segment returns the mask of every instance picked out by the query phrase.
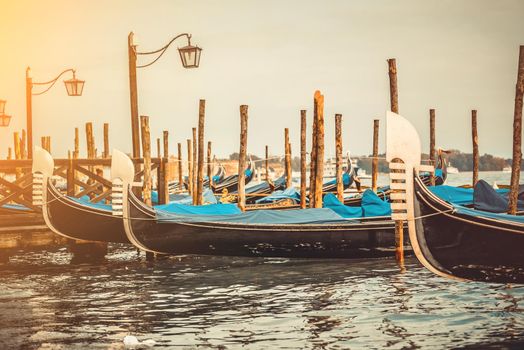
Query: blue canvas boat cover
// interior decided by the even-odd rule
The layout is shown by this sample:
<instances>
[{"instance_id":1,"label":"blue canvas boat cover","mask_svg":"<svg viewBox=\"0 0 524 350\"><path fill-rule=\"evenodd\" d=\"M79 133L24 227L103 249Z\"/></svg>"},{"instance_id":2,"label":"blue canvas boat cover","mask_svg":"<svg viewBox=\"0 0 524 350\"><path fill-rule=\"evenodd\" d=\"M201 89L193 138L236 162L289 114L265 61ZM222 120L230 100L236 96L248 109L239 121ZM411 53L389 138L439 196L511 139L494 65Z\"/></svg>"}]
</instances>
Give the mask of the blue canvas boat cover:
<instances>
[{"instance_id":1,"label":"blue canvas boat cover","mask_svg":"<svg viewBox=\"0 0 524 350\"><path fill-rule=\"evenodd\" d=\"M445 185L441 185L437 186L429 186L428 189L434 194L443 200L452 203L459 205L468 205L474 203L474 192L473 188L466 188L456 187ZM506 189L499 189L495 190L498 195L507 193L509 191ZM479 180L478 185L481 181L491 188L484 180Z\"/></svg>"},{"instance_id":2,"label":"blue canvas boat cover","mask_svg":"<svg viewBox=\"0 0 524 350\"><path fill-rule=\"evenodd\" d=\"M323 197L323 207L331 209L339 215L345 218L358 218L363 216L363 211L361 207L353 207L347 206L340 202L336 196L336 195L329 193Z\"/></svg>"},{"instance_id":3,"label":"blue canvas boat cover","mask_svg":"<svg viewBox=\"0 0 524 350\"><path fill-rule=\"evenodd\" d=\"M377 196L377 194L370 189L367 189L363 194L361 203L362 207L363 215L366 217L389 216L391 215L391 206L389 202L383 200Z\"/></svg>"},{"instance_id":4,"label":"blue canvas boat cover","mask_svg":"<svg viewBox=\"0 0 524 350\"><path fill-rule=\"evenodd\" d=\"M503 213L508 211L509 205L509 195L508 190L502 191L493 189L488 183L483 180L479 180L475 186L473 193L473 203L475 209L496 213ZM524 195L522 186L520 187L518 198L517 207L519 211L524 209Z\"/></svg>"},{"instance_id":5,"label":"blue canvas boat cover","mask_svg":"<svg viewBox=\"0 0 524 350\"><path fill-rule=\"evenodd\" d=\"M17 204L4 204L0 207L7 209L14 210L27 211L31 211L31 209L23 205Z\"/></svg>"},{"instance_id":6,"label":"blue canvas boat cover","mask_svg":"<svg viewBox=\"0 0 524 350\"><path fill-rule=\"evenodd\" d=\"M103 210L110 211L112 210L112 206L108 204L100 203L102 202L95 203L91 202L89 196L86 195L79 198L72 197L68 196L69 199L80 204L91 207L92 208Z\"/></svg>"},{"instance_id":7,"label":"blue canvas boat cover","mask_svg":"<svg viewBox=\"0 0 524 350\"><path fill-rule=\"evenodd\" d=\"M241 211L236 204L213 204L196 206L177 203L171 203L163 205L158 205L154 207L157 212L161 212L167 214L177 214L200 215L223 215L236 214L241 213Z\"/></svg>"},{"instance_id":8,"label":"blue canvas boat cover","mask_svg":"<svg viewBox=\"0 0 524 350\"><path fill-rule=\"evenodd\" d=\"M349 174L347 173L343 173L343 182L344 186L349 186L351 178ZM337 178L333 179L324 183L323 186L328 186L335 185L336 183L336 179Z\"/></svg>"},{"instance_id":9,"label":"blue canvas boat cover","mask_svg":"<svg viewBox=\"0 0 524 350\"><path fill-rule=\"evenodd\" d=\"M274 225L287 224L326 224L347 223L348 221L330 209L324 208L316 209L277 210L258 210L228 215L180 215L158 211L156 212L159 223L166 222L216 222L227 223L250 224L270 224Z\"/></svg>"},{"instance_id":10,"label":"blue canvas boat cover","mask_svg":"<svg viewBox=\"0 0 524 350\"><path fill-rule=\"evenodd\" d=\"M391 207L389 203L380 199L372 190L368 189L363 193L360 207L352 207L344 205L334 194L330 193L326 194L323 199L323 207L331 209L343 217L348 218L370 217L387 216L391 216Z\"/></svg>"},{"instance_id":11,"label":"blue canvas boat cover","mask_svg":"<svg viewBox=\"0 0 524 350\"><path fill-rule=\"evenodd\" d=\"M172 203L186 204L188 205L192 204L192 196L188 194L169 194L169 202ZM205 188L203 194L203 199L204 203L209 204L214 204L218 203L217 199L213 193L209 188ZM152 203L155 205L159 203L158 199L159 199L157 191L152 191Z\"/></svg>"},{"instance_id":12,"label":"blue canvas boat cover","mask_svg":"<svg viewBox=\"0 0 524 350\"><path fill-rule=\"evenodd\" d=\"M294 201L296 203L300 202L300 194L294 187L290 187L282 191L282 190L275 191L270 195L257 200L256 201L257 204L272 203L279 200L286 199L290 199Z\"/></svg>"},{"instance_id":13,"label":"blue canvas boat cover","mask_svg":"<svg viewBox=\"0 0 524 350\"><path fill-rule=\"evenodd\" d=\"M499 220L515 222L516 223L520 223L524 224L524 216L509 215L505 213L495 213L477 210L457 205L453 205L453 207L457 213L474 217L481 217Z\"/></svg>"}]
</instances>

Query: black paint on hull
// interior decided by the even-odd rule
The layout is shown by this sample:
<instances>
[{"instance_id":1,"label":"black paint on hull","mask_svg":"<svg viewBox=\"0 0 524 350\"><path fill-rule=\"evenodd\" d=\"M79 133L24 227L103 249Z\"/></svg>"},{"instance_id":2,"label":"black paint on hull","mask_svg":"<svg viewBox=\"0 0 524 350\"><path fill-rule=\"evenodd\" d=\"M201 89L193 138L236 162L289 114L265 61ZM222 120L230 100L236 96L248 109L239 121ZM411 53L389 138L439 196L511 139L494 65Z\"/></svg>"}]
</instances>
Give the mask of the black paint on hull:
<instances>
[{"instance_id":1,"label":"black paint on hull","mask_svg":"<svg viewBox=\"0 0 524 350\"><path fill-rule=\"evenodd\" d=\"M451 212L452 206L433 195L419 179L415 177L414 200L415 217L424 217L416 221L416 237L422 253L428 262L438 271L457 277L471 280L509 283L513 282L524 283L524 225L513 222L492 219ZM447 212L440 214L435 214L439 212Z\"/></svg>"},{"instance_id":2,"label":"black paint on hull","mask_svg":"<svg viewBox=\"0 0 524 350\"><path fill-rule=\"evenodd\" d=\"M351 223L340 225L283 225L259 224L255 225L218 222L189 222L157 221L155 213L152 209L145 206L129 192L127 216L133 218L129 223L134 239L142 246L152 251L167 254L181 254L241 256L320 258L374 258L394 256L394 223L389 220L367 220L362 223Z\"/></svg>"},{"instance_id":3,"label":"black paint on hull","mask_svg":"<svg viewBox=\"0 0 524 350\"><path fill-rule=\"evenodd\" d=\"M122 217L114 217L110 211L94 208L75 202L58 192L56 188L49 182L47 188L47 215L53 230L66 237L81 240L106 242L129 243L123 226Z\"/></svg>"}]
</instances>

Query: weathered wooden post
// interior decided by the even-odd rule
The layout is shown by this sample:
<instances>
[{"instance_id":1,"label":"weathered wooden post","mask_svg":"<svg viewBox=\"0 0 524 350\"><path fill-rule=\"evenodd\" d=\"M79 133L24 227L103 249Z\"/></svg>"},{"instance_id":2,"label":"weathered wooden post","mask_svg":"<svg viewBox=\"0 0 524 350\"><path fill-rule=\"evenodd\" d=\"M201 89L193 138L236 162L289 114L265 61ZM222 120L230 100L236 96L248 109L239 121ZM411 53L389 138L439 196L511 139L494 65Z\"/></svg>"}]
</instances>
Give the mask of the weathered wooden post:
<instances>
[{"instance_id":1,"label":"weathered wooden post","mask_svg":"<svg viewBox=\"0 0 524 350\"><path fill-rule=\"evenodd\" d=\"M133 158L140 158L140 132L138 110L137 73L137 59L136 46L133 41L134 32L130 32L128 36L128 58L129 72L130 94L131 120L132 140Z\"/></svg>"},{"instance_id":2,"label":"weathered wooden post","mask_svg":"<svg viewBox=\"0 0 524 350\"><path fill-rule=\"evenodd\" d=\"M14 132L13 137L14 143L14 147L15 159L19 160L20 158L21 160L21 150L19 134L18 132ZM22 176L22 172L20 168L16 168L15 171L15 175L16 179L20 178Z\"/></svg>"},{"instance_id":3,"label":"weathered wooden post","mask_svg":"<svg viewBox=\"0 0 524 350\"><path fill-rule=\"evenodd\" d=\"M7 159L10 160L12 159L12 148L10 147L8 147L8 154Z\"/></svg>"},{"instance_id":4,"label":"weathered wooden post","mask_svg":"<svg viewBox=\"0 0 524 350\"><path fill-rule=\"evenodd\" d=\"M103 130L104 145L103 158L108 158L110 157L109 144L109 123L104 123Z\"/></svg>"},{"instance_id":5,"label":"weathered wooden post","mask_svg":"<svg viewBox=\"0 0 524 350\"><path fill-rule=\"evenodd\" d=\"M161 158L162 156L161 147L160 138L158 138L156 139L157 153L157 158Z\"/></svg>"},{"instance_id":6,"label":"weathered wooden post","mask_svg":"<svg viewBox=\"0 0 524 350\"><path fill-rule=\"evenodd\" d=\"M379 119L375 119L373 125L373 147L372 170L372 190L376 193L377 193L378 185L378 164L379 130Z\"/></svg>"},{"instance_id":7,"label":"weathered wooden post","mask_svg":"<svg viewBox=\"0 0 524 350\"><path fill-rule=\"evenodd\" d=\"M344 199L343 195L344 189L343 179L342 164L342 151L343 153L342 146L342 114L335 114L335 135L336 157L336 173L337 193L337 197L342 203Z\"/></svg>"},{"instance_id":8,"label":"weathered wooden post","mask_svg":"<svg viewBox=\"0 0 524 350\"><path fill-rule=\"evenodd\" d=\"M315 97L317 109L317 118L316 147L317 145L316 154L316 166L315 177L314 208L322 208L323 204L323 191L324 157L324 111L324 97L319 91L315 91Z\"/></svg>"},{"instance_id":9,"label":"weathered wooden post","mask_svg":"<svg viewBox=\"0 0 524 350\"><path fill-rule=\"evenodd\" d=\"M74 145L74 155L73 155L75 159L79 158L79 130L76 126L75 128L75 132Z\"/></svg>"},{"instance_id":10,"label":"weathered wooden post","mask_svg":"<svg viewBox=\"0 0 524 350\"><path fill-rule=\"evenodd\" d=\"M193 196L193 172L192 174L193 166L193 159L192 150L193 148L191 139L187 139L188 160L188 176L187 180L188 186L188 191L191 196ZM183 186L183 181L182 183L182 188Z\"/></svg>"},{"instance_id":11,"label":"weathered wooden post","mask_svg":"<svg viewBox=\"0 0 524 350\"><path fill-rule=\"evenodd\" d=\"M472 133L473 155L472 154L473 160L473 174L472 185L475 186L478 180L479 164L479 155L478 142L477 119L477 113L476 109L471 111Z\"/></svg>"},{"instance_id":12,"label":"weathered wooden post","mask_svg":"<svg viewBox=\"0 0 524 350\"><path fill-rule=\"evenodd\" d=\"M429 154L430 164L434 166L436 169L436 160L435 139L435 109L430 109L430 147ZM434 186L435 184L435 178L434 173L431 177L431 185Z\"/></svg>"},{"instance_id":13,"label":"weathered wooden post","mask_svg":"<svg viewBox=\"0 0 524 350\"><path fill-rule=\"evenodd\" d=\"M289 140L289 128L285 128L285 159L285 170L286 184L286 188L287 188L291 187L292 181L291 157L291 152Z\"/></svg>"},{"instance_id":14,"label":"weathered wooden post","mask_svg":"<svg viewBox=\"0 0 524 350\"><path fill-rule=\"evenodd\" d=\"M195 127L193 128L192 129L192 148L193 146L192 152L193 156L192 169L192 176L191 181L193 182L192 186L193 192L192 191L193 201L193 205L195 205L197 201L197 194L198 190L197 181L197 176L198 170L197 172L198 158L198 152L197 148L198 144L197 135L197 128Z\"/></svg>"},{"instance_id":15,"label":"weathered wooden post","mask_svg":"<svg viewBox=\"0 0 524 350\"><path fill-rule=\"evenodd\" d=\"M391 111L398 114L398 92L397 75L396 58L387 59L388 65L390 89L390 105Z\"/></svg>"},{"instance_id":16,"label":"weathered wooden post","mask_svg":"<svg viewBox=\"0 0 524 350\"><path fill-rule=\"evenodd\" d=\"M204 165L204 160L205 156L204 149L204 138L205 116L205 100L201 99L199 102L199 112L198 135L198 158L197 181L197 192L195 204L198 205L203 205L203 187Z\"/></svg>"},{"instance_id":17,"label":"weathered wooden post","mask_svg":"<svg viewBox=\"0 0 524 350\"><path fill-rule=\"evenodd\" d=\"M182 154L182 147L181 143L179 143L177 144L178 156L178 175L179 187L180 191L184 191L183 173Z\"/></svg>"},{"instance_id":18,"label":"weathered wooden post","mask_svg":"<svg viewBox=\"0 0 524 350\"><path fill-rule=\"evenodd\" d=\"M152 206L151 189L152 189L151 172L151 146L150 135L149 116L140 116L142 146L144 161L143 184L143 200L146 205Z\"/></svg>"},{"instance_id":19,"label":"weathered wooden post","mask_svg":"<svg viewBox=\"0 0 524 350\"><path fill-rule=\"evenodd\" d=\"M169 159L169 131L165 130L163 132L163 157L167 159Z\"/></svg>"},{"instance_id":20,"label":"weathered wooden post","mask_svg":"<svg viewBox=\"0 0 524 350\"><path fill-rule=\"evenodd\" d=\"M306 180L306 149L306 110L301 110L301 140L300 145L301 143L300 149L301 149L300 153L301 157L300 162L301 173L300 188L300 192L301 200L300 207L305 210L306 206Z\"/></svg>"},{"instance_id":21,"label":"weathered wooden post","mask_svg":"<svg viewBox=\"0 0 524 350\"><path fill-rule=\"evenodd\" d=\"M211 157L212 153L212 142L210 141L208 141L207 146L207 174L210 186L213 185L212 165L212 161Z\"/></svg>"},{"instance_id":22,"label":"weathered wooden post","mask_svg":"<svg viewBox=\"0 0 524 350\"><path fill-rule=\"evenodd\" d=\"M241 125L240 140L239 162L238 169L238 205L241 210L245 212L245 171L246 161L247 147L248 109L248 105L241 105L240 108Z\"/></svg>"},{"instance_id":23,"label":"weathered wooden post","mask_svg":"<svg viewBox=\"0 0 524 350\"><path fill-rule=\"evenodd\" d=\"M399 113L398 98L397 70L396 64L396 60L393 58L387 60L388 64L389 71L390 93L390 105L391 111L398 114ZM402 269L404 265L404 236L404 224L402 220L396 220L395 223L395 232L396 254L397 261Z\"/></svg>"},{"instance_id":24,"label":"weathered wooden post","mask_svg":"<svg viewBox=\"0 0 524 350\"><path fill-rule=\"evenodd\" d=\"M74 168L74 160L73 158L74 156L71 151L68 151L68 158L67 179L67 195L73 197L75 194L75 187Z\"/></svg>"},{"instance_id":25,"label":"weathered wooden post","mask_svg":"<svg viewBox=\"0 0 524 350\"><path fill-rule=\"evenodd\" d=\"M22 135L20 147L21 158L23 159L27 159L27 155L26 144L27 140L26 139L26 133L25 129L22 129Z\"/></svg>"},{"instance_id":26,"label":"weathered wooden post","mask_svg":"<svg viewBox=\"0 0 524 350\"><path fill-rule=\"evenodd\" d=\"M266 181L269 181L269 152L268 145L266 145L265 148L265 167L266 177Z\"/></svg>"},{"instance_id":27,"label":"weathered wooden post","mask_svg":"<svg viewBox=\"0 0 524 350\"><path fill-rule=\"evenodd\" d=\"M310 156L310 174L309 189L309 193L310 207L313 208L315 207L315 192L316 182L315 180L317 164L316 166L317 150L317 124L318 114L317 99L314 97L313 119L312 128L312 146Z\"/></svg>"},{"instance_id":28,"label":"weathered wooden post","mask_svg":"<svg viewBox=\"0 0 524 350\"><path fill-rule=\"evenodd\" d=\"M513 155L509 202L509 214L515 215L517 210L517 204L519 188L520 175L522 152L521 148L522 146L521 142L522 124L523 99L524 91L524 46L520 46L518 69L514 110L513 137Z\"/></svg>"}]
</instances>

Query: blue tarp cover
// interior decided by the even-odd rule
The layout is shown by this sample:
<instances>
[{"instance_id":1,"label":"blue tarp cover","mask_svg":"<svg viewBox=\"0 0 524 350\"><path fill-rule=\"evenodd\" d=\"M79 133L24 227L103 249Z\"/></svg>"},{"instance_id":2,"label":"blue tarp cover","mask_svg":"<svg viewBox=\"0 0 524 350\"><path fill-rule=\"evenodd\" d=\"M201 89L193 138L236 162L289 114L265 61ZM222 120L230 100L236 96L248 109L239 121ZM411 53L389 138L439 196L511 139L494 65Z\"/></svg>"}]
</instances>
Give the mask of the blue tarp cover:
<instances>
[{"instance_id":1,"label":"blue tarp cover","mask_svg":"<svg viewBox=\"0 0 524 350\"><path fill-rule=\"evenodd\" d=\"M514 222L519 223L524 223L524 216L509 215L504 213L493 213L472 209L457 205L453 205L453 207L456 211L458 213L470 216L477 217L482 217L501 220Z\"/></svg>"},{"instance_id":2,"label":"blue tarp cover","mask_svg":"<svg viewBox=\"0 0 524 350\"><path fill-rule=\"evenodd\" d=\"M86 195L87 196L82 196L81 198L77 198L68 196L68 198L75 202L97 209L110 211L112 210L112 206L107 204L101 203L94 203L90 202L90 198Z\"/></svg>"},{"instance_id":3,"label":"blue tarp cover","mask_svg":"<svg viewBox=\"0 0 524 350\"><path fill-rule=\"evenodd\" d=\"M270 195L257 200L256 201L257 204L271 203L279 200L286 199L291 199L295 201L295 203L300 201L300 194L294 187L290 187L282 191L282 190L275 191Z\"/></svg>"},{"instance_id":4,"label":"blue tarp cover","mask_svg":"<svg viewBox=\"0 0 524 350\"><path fill-rule=\"evenodd\" d=\"M343 173L343 182L344 186L349 186L350 182L350 175L347 173ZM333 179L324 183L323 186L328 186L335 185L336 183L336 179L337 178Z\"/></svg>"},{"instance_id":5,"label":"blue tarp cover","mask_svg":"<svg viewBox=\"0 0 524 350\"><path fill-rule=\"evenodd\" d=\"M368 189L363 193L362 198L361 207L354 207L346 206L341 202L338 199L334 194L330 193L325 195L323 199L323 206L332 210L343 217L348 218L370 217L385 216L391 216L391 208L389 203L382 200L371 190Z\"/></svg>"},{"instance_id":6,"label":"blue tarp cover","mask_svg":"<svg viewBox=\"0 0 524 350\"><path fill-rule=\"evenodd\" d=\"M439 186L429 186L428 189L434 194L443 200L452 203L459 205L463 205L474 204L473 196L474 190L471 188L466 188L456 187L445 185L441 185ZM498 192L496 193L503 194L509 191L506 189L499 189L494 191ZM483 181L482 179L478 182Z\"/></svg>"},{"instance_id":7,"label":"blue tarp cover","mask_svg":"<svg viewBox=\"0 0 524 350\"><path fill-rule=\"evenodd\" d=\"M213 204L197 206L181 204L177 203L171 203L163 205L158 205L154 207L157 211L168 213L182 214L197 215L223 215L236 214L241 213L241 211L236 204Z\"/></svg>"},{"instance_id":8,"label":"blue tarp cover","mask_svg":"<svg viewBox=\"0 0 524 350\"><path fill-rule=\"evenodd\" d=\"M26 211L31 211L31 209L19 204L4 204L0 207L7 209L17 210Z\"/></svg>"},{"instance_id":9,"label":"blue tarp cover","mask_svg":"<svg viewBox=\"0 0 524 350\"><path fill-rule=\"evenodd\" d=\"M391 207L390 203L379 198L376 193L369 189L367 189L364 193L362 197L362 207L363 213L365 217L390 216L391 214Z\"/></svg>"},{"instance_id":10,"label":"blue tarp cover","mask_svg":"<svg viewBox=\"0 0 524 350\"><path fill-rule=\"evenodd\" d=\"M509 207L508 189L501 192L502 191L493 189L488 183L483 180L479 180L475 186L473 193L473 201L475 209L480 210L497 213L507 212ZM517 206L519 211L524 209L524 202L522 199L522 187L519 191Z\"/></svg>"},{"instance_id":11,"label":"blue tarp cover","mask_svg":"<svg viewBox=\"0 0 524 350\"><path fill-rule=\"evenodd\" d=\"M330 209L324 208L317 209L276 210L257 210L238 214L226 215L179 215L167 213L161 211L157 211L157 219L161 222L217 222L247 224L317 224L342 223L348 221Z\"/></svg>"}]
</instances>

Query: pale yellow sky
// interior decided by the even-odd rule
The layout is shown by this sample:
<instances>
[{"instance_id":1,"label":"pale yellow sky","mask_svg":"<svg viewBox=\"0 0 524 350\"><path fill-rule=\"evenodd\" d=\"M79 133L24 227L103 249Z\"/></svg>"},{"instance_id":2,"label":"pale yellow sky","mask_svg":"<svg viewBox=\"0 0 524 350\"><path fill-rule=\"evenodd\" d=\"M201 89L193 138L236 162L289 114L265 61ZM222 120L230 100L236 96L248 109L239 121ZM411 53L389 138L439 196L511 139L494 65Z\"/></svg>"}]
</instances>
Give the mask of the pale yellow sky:
<instances>
[{"instance_id":1,"label":"pale yellow sky","mask_svg":"<svg viewBox=\"0 0 524 350\"><path fill-rule=\"evenodd\" d=\"M156 50L179 32L193 33L193 42L203 48L201 68L187 71L181 66L176 47L186 45L180 40L154 65L138 72L140 113L151 117L152 136L157 138L165 128L170 131L171 153L175 152L176 142L185 142L197 122L199 98L206 99L206 137L213 141L216 155L225 156L238 150L240 104L249 104L249 152L261 155L267 143L273 153L283 153L283 128L290 127L294 154L298 155L299 127L299 109L308 108L308 123L312 115L312 96L317 88L324 93L328 153L333 153L334 113L343 113L344 148L355 154L371 153L372 119L383 116L388 104L387 58L396 56L399 73L399 102L401 114L414 122L421 134L424 148L428 148L428 109L437 109L437 143L443 147L471 151L470 109L478 108L480 151L505 156L511 155L512 122L518 46L524 43L524 1L461 1L378 1L248 1L244 0L200 1L87 0L76 1L54 0L40 1L0 0L0 99L8 100L6 112L13 115L10 128L0 128L0 157L5 157L12 140L12 132L25 127L25 67L31 66L35 81L49 80L65 68L76 67L80 79L86 79L84 96L68 97L61 82L46 94L33 97L35 144L39 144L41 135L51 135L54 156L64 156L73 145L74 126L82 129L81 148L85 153L84 123L94 121L98 149L102 149L102 123L110 122L111 146L130 152L129 97L126 44L128 32L135 31L140 50Z\"/></svg>"}]
</instances>

